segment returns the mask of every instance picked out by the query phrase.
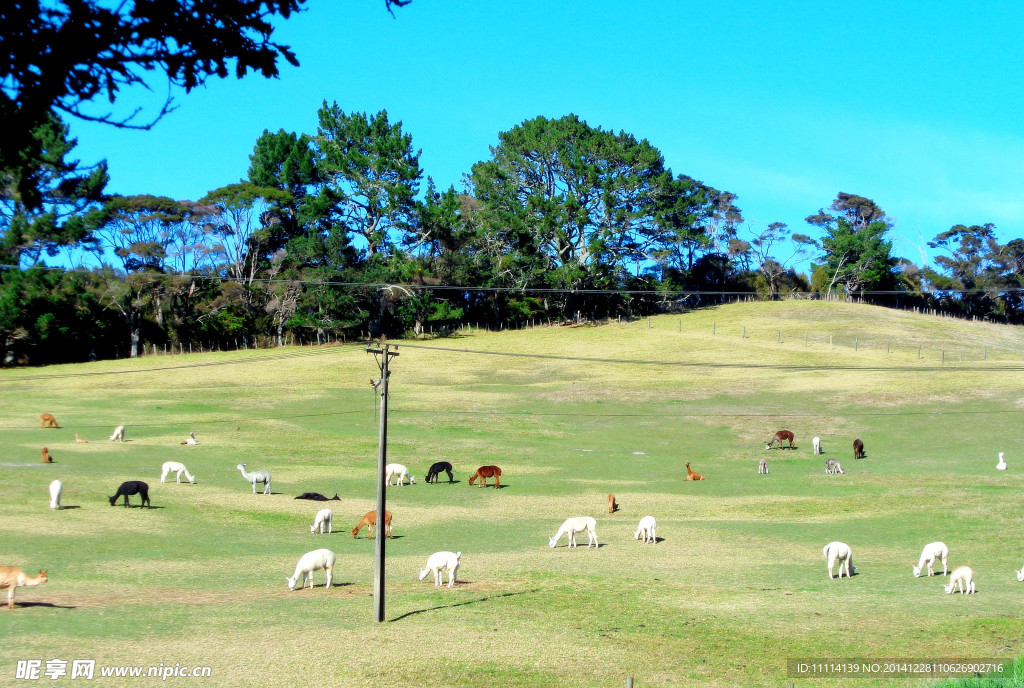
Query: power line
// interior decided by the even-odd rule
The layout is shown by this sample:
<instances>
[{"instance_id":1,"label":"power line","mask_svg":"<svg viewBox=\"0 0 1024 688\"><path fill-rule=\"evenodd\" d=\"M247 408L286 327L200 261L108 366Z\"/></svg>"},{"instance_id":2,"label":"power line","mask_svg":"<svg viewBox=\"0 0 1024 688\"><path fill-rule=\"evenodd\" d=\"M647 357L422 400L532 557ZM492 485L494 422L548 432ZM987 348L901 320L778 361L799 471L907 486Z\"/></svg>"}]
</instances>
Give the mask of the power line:
<instances>
[{"instance_id":1,"label":"power line","mask_svg":"<svg viewBox=\"0 0 1024 688\"><path fill-rule=\"evenodd\" d=\"M148 274L154 277L176 277L181 279L206 280L243 284L287 284L309 286L360 288L380 290L395 289L404 289L412 291L436 291L500 293L581 294L604 295L644 295L670 297L709 296L750 296L763 297L762 293L755 291L728 290L626 289L536 287L530 286L514 287L454 285L436 285L409 283L368 282L275 278L238 278L229 276L182 273L130 273L135 274ZM1024 287L1001 287L992 289L980 288L966 289L944 288L918 293L899 290L870 290L858 291L857 295L905 296L909 297L998 293L1024 293ZM71 269L52 266L33 266L29 269L73 273L79 271L93 273L95 269L78 268ZM829 294L821 292L794 292L809 297L823 297ZM0 270L17 270L18 266L0 265Z\"/></svg>"}]
</instances>

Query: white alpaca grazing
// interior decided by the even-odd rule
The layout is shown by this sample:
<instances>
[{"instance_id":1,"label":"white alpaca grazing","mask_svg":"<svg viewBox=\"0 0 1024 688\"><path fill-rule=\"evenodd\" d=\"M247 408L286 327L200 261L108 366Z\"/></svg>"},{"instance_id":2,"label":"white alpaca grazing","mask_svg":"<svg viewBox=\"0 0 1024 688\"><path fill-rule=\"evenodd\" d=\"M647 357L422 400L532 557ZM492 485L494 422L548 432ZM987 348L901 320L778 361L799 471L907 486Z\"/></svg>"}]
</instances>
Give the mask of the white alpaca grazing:
<instances>
[{"instance_id":1,"label":"white alpaca grazing","mask_svg":"<svg viewBox=\"0 0 1024 688\"><path fill-rule=\"evenodd\" d=\"M643 543L650 543L657 544L656 531L657 524L654 516L645 516L640 521L637 529L634 535L634 539L638 539L643 538Z\"/></svg>"},{"instance_id":2,"label":"white alpaca grazing","mask_svg":"<svg viewBox=\"0 0 1024 688\"><path fill-rule=\"evenodd\" d=\"M448 583L447 587L451 588L456 579L456 573L460 564L461 552L455 553L448 551L441 551L433 554L427 559L426 567L422 569L419 575L419 580L422 581L431 570L434 574L435 587L441 587L443 582L443 571L448 571Z\"/></svg>"},{"instance_id":3,"label":"white alpaca grazing","mask_svg":"<svg viewBox=\"0 0 1024 688\"><path fill-rule=\"evenodd\" d=\"M999 461L996 466L997 470L1006 470L1007 466L1003 457L1004 455L1001 451L998 456Z\"/></svg>"},{"instance_id":4,"label":"white alpaca grazing","mask_svg":"<svg viewBox=\"0 0 1024 688\"><path fill-rule=\"evenodd\" d=\"M50 483L49 489L50 495L50 508L55 510L60 509L60 500L62 492L62 482L59 480L55 480Z\"/></svg>"},{"instance_id":5,"label":"white alpaca grazing","mask_svg":"<svg viewBox=\"0 0 1024 688\"><path fill-rule=\"evenodd\" d=\"M252 484L253 495L256 493L256 483L261 482L265 485L263 494L271 494L271 476L269 472L265 470L257 470L250 473L246 471L247 464L242 463L235 466L242 472L242 477Z\"/></svg>"},{"instance_id":6,"label":"white alpaca grazing","mask_svg":"<svg viewBox=\"0 0 1024 688\"><path fill-rule=\"evenodd\" d=\"M947 575L947 562L949 551L946 545L941 542L934 542L926 545L921 554L918 565L913 567L913 574L915 578L920 576L924 568L927 567L927 575L930 577L934 575L933 566L937 560L940 560L943 566L943 576Z\"/></svg>"},{"instance_id":7,"label":"white alpaca grazing","mask_svg":"<svg viewBox=\"0 0 1024 688\"><path fill-rule=\"evenodd\" d=\"M1022 569L1018 571L1015 571L1017 578L1018 582L1024 582L1024 566L1022 566Z\"/></svg>"},{"instance_id":8,"label":"white alpaca grazing","mask_svg":"<svg viewBox=\"0 0 1024 688\"><path fill-rule=\"evenodd\" d=\"M333 568L336 561L336 554L329 549L318 549L305 554L299 559L293 577L286 577L290 591L294 591L295 586L302 575L302 588L306 587L307 579L312 590L313 586L313 571L324 569L326 573L326 588L330 588L332 584Z\"/></svg>"},{"instance_id":9,"label":"white alpaca grazing","mask_svg":"<svg viewBox=\"0 0 1024 688\"><path fill-rule=\"evenodd\" d=\"M814 455L819 455L822 453L821 446L821 442L820 437L816 436L812 438L813 452Z\"/></svg>"},{"instance_id":10,"label":"white alpaca grazing","mask_svg":"<svg viewBox=\"0 0 1024 688\"><path fill-rule=\"evenodd\" d=\"M825 468L825 472L828 474L845 474L838 460L832 458L826 459Z\"/></svg>"},{"instance_id":11,"label":"white alpaca grazing","mask_svg":"<svg viewBox=\"0 0 1024 688\"><path fill-rule=\"evenodd\" d=\"M198 441L195 436L194 432L189 432L189 438L179 444L186 445L198 445Z\"/></svg>"},{"instance_id":12,"label":"white alpaca grazing","mask_svg":"<svg viewBox=\"0 0 1024 688\"><path fill-rule=\"evenodd\" d=\"M195 483L195 478L188 471L184 464L174 461L167 461L162 464L162 472L160 480L161 483L165 482L168 474L172 472L176 473L176 482L180 484L182 472L191 485Z\"/></svg>"},{"instance_id":13,"label":"white alpaca grazing","mask_svg":"<svg viewBox=\"0 0 1024 688\"><path fill-rule=\"evenodd\" d=\"M823 555L827 562L828 568L829 578L833 579L833 567L838 561L839 565L838 575L841 580L843 574L844 568L848 579L851 575L851 570L856 571L853 562L852 550L847 544L840 542L831 542L823 548Z\"/></svg>"},{"instance_id":14,"label":"white alpaca grazing","mask_svg":"<svg viewBox=\"0 0 1024 688\"><path fill-rule=\"evenodd\" d=\"M117 441L124 442L125 425L118 425L114 430L112 435L109 438L110 441Z\"/></svg>"},{"instance_id":15,"label":"white alpaca grazing","mask_svg":"<svg viewBox=\"0 0 1024 688\"><path fill-rule=\"evenodd\" d=\"M563 534L568 534L569 543L567 547L576 547L575 533L586 530L588 535L588 549L592 544L596 549L598 545L596 533L596 521L593 517L586 516L582 517L576 517L567 519L562 525L554 537L549 538L549 547L554 548L557 542Z\"/></svg>"},{"instance_id":16,"label":"white alpaca grazing","mask_svg":"<svg viewBox=\"0 0 1024 688\"><path fill-rule=\"evenodd\" d=\"M310 527L311 533L316 533L319 531L322 535L324 532L331 533L332 531L332 522L333 514L331 510L326 508L318 511L315 517L314 524Z\"/></svg>"},{"instance_id":17,"label":"white alpaca grazing","mask_svg":"<svg viewBox=\"0 0 1024 688\"><path fill-rule=\"evenodd\" d=\"M414 477L410 476L407 467L401 464L393 463L394 464L389 464L385 467L386 473L386 484L391 487L391 477L397 477L397 486L403 486L405 478L409 478L409 485L415 484L415 480Z\"/></svg>"},{"instance_id":18,"label":"white alpaca grazing","mask_svg":"<svg viewBox=\"0 0 1024 688\"><path fill-rule=\"evenodd\" d=\"M975 584L973 580L973 570L967 566L960 566L952 571L949 585L943 587L946 593L951 595L955 588L960 590L961 594L974 594L976 591Z\"/></svg>"},{"instance_id":19,"label":"white alpaca grazing","mask_svg":"<svg viewBox=\"0 0 1024 688\"><path fill-rule=\"evenodd\" d=\"M769 471L766 459L760 459L759 463L758 474L769 474Z\"/></svg>"}]
</instances>

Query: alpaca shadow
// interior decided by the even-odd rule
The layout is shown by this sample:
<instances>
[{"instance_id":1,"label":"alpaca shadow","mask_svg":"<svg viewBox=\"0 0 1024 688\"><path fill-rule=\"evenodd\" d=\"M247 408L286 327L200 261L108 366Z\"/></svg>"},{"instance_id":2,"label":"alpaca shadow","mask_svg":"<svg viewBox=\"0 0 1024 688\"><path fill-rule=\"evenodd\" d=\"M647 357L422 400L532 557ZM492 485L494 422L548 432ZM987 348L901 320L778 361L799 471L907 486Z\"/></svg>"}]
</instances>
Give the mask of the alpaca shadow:
<instances>
[{"instance_id":1,"label":"alpaca shadow","mask_svg":"<svg viewBox=\"0 0 1024 688\"><path fill-rule=\"evenodd\" d=\"M138 509L162 509L167 507L159 506L154 506L150 505L148 506L140 504L128 504L126 508L122 503L118 503L110 506L115 506L123 508ZM68 508L74 508L72 507L65 507Z\"/></svg>"},{"instance_id":2,"label":"alpaca shadow","mask_svg":"<svg viewBox=\"0 0 1024 688\"><path fill-rule=\"evenodd\" d=\"M81 509L82 507L78 505L69 505L65 506L61 505L63 506L58 506L56 510Z\"/></svg>"},{"instance_id":3,"label":"alpaca shadow","mask_svg":"<svg viewBox=\"0 0 1024 688\"><path fill-rule=\"evenodd\" d=\"M514 592L486 596L482 598L427 608L408 612L392 619L391 622L396 622L415 615L438 610L452 608L480 603L492 600L528 594L538 592L539 588L524 591ZM464 584L471 584L473 581L456 581L456 586Z\"/></svg>"},{"instance_id":4,"label":"alpaca shadow","mask_svg":"<svg viewBox=\"0 0 1024 688\"><path fill-rule=\"evenodd\" d=\"M450 482L446 480L440 480L436 483L432 482L425 482L425 484L457 484L462 482L461 480L455 479Z\"/></svg>"},{"instance_id":5,"label":"alpaca shadow","mask_svg":"<svg viewBox=\"0 0 1024 688\"><path fill-rule=\"evenodd\" d=\"M76 607L72 605L62 605L46 602L15 602L15 607L45 607L59 609L75 609Z\"/></svg>"}]
</instances>

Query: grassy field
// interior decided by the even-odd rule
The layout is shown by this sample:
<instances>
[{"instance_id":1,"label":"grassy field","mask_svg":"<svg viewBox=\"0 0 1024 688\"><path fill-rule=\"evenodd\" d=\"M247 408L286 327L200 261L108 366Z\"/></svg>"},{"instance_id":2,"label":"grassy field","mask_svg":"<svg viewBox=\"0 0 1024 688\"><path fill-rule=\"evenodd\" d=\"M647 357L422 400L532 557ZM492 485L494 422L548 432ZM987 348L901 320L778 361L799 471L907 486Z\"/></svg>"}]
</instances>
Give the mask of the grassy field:
<instances>
[{"instance_id":1,"label":"grassy field","mask_svg":"<svg viewBox=\"0 0 1024 688\"><path fill-rule=\"evenodd\" d=\"M374 505L377 432L374 360L360 345L245 351L0 371L0 563L50 571L47 585L18 589L16 609L0 608L0 685L27 685L14 679L19 659L95 659L98 666L210 666L208 679L169 678L167 685L614 686L719 686L849 685L849 678L787 678L788 658L976 658L1011 662L1024 648L1024 587L1013 574L1024 562L1024 453L1019 431L1024 404L1024 330L844 304L786 302L736 305L627 323L464 334L450 338L402 343L392 364L388 459L408 465L418 484L387 491L396 537L387 543L387 623L372 622L373 542L347 532ZM921 546L936 539L949 545L951 567L967 564L975 569L978 595L944 595L941 578L912 578ZM289 592L285 582L300 555L321 546L337 552L336 586ZM416 578L428 555L440 549L463 552L458 585L438 590ZM601 548L547 547L565 517L594 515ZM852 579L829 580L821 552L832 539L851 544L858 572ZM110 507L105 498L128 478L148 481L153 509ZM319 503L293 499L304 490L334 495L334 534L317 536L308 532ZM477 465L501 465L503 489L477 489L466 482ZM254 495L234 465L272 472L274 495ZM158 483L165 460L185 461L198 484ZM422 485L427 466L441 459L455 464L456 484ZM810 446L815 434L847 473L827 476ZM645 546L632 538L639 518L655 515L660 543ZM765 452L764 442L781 427L796 433L797 450ZM56 477L64 483L63 510L49 510L47 485ZM921 679L865 679L858 686L922 686ZM62 429L39 429L41 412L54 413ZM116 424L127 425L126 443L106 441ZM860 437L868 458L854 462L850 443ZM684 482L687 459L707 480ZM126 685L131 679L98 677L92 685ZM615 492L622 509L607 514L607 493ZM997 452L1004 452L1010 469L996 472ZM766 456L772 473L758 476L757 461ZM57 463L38 463L45 444ZM201 444L180 446L191 430Z\"/></svg>"}]
</instances>

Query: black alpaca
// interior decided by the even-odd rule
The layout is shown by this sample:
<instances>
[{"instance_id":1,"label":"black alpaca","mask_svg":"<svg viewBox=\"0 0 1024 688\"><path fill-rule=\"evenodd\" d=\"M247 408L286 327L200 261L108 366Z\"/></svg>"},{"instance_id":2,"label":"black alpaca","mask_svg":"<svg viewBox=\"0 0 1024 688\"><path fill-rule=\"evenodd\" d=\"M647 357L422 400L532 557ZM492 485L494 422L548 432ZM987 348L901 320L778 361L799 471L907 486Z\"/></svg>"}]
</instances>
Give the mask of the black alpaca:
<instances>
[{"instance_id":1,"label":"black alpaca","mask_svg":"<svg viewBox=\"0 0 1024 688\"><path fill-rule=\"evenodd\" d=\"M450 483L454 482L453 475L453 468L451 463L444 461L433 463L427 472L426 483L434 482L436 485L440 473L443 472L447 473Z\"/></svg>"},{"instance_id":2,"label":"black alpaca","mask_svg":"<svg viewBox=\"0 0 1024 688\"><path fill-rule=\"evenodd\" d=\"M133 480L123 482L119 487L115 495L108 498L111 506L114 506L116 501L120 496L124 495L124 506L129 506L129 496L138 494L142 497L142 502L141 506L151 506L148 494L149 485L146 482Z\"/></svg>"}]
</instances>

